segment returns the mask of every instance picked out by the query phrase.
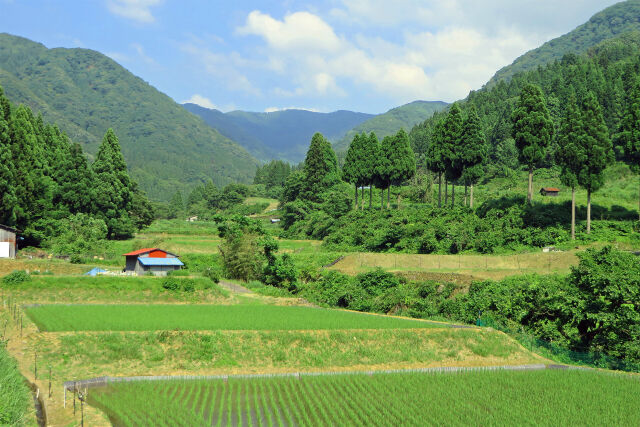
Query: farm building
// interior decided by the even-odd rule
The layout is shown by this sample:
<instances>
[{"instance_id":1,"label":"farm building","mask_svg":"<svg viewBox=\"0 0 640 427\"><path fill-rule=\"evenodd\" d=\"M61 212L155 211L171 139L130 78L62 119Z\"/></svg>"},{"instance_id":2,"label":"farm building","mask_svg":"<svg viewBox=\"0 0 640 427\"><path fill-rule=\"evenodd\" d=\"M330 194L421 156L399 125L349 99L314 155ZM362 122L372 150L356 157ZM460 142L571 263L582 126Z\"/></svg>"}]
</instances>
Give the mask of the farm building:
<instances>
[{"instance_id":1,"label":"farm building","mask_svg":"<svg viewBox=\"0 0 640 427\"><path fill-rule=\"evenodd\" d=\"M166 275L170 271L179 270L184 264L178 259L178 255L156 248L145 248L125 254L126 259L125 272L130 273L134 273L138 275L143 275L149 272L155 275L162 276Z\"/></svg>"},{"instance_id":2,"label":"farm building","mask_svg":"<svg viewBox=\"0 0 640 427\"><path fill-rule=\"evenodd\" d=\"M541 188L540 193L543 196L547 196L556 197L559 195L560 189L551 187L545 187Z\"/></svg>"},{"instance_id":3,"label":"farm building","mask_svg":"<svg viewBox=\"0 0 640 427\"><path fill-rule=\"evenodd\" d=\"M16 246L18 230L4 225L0 225L0 258L15 258L16 253L17 245Z\"/></svg>"}]
</instances>

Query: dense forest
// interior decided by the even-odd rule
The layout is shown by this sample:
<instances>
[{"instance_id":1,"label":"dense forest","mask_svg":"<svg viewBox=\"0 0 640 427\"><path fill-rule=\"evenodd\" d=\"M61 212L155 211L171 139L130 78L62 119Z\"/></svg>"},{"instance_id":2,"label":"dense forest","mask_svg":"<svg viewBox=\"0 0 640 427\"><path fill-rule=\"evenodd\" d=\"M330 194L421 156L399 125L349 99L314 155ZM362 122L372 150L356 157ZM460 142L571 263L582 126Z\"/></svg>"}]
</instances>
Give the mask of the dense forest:
<instances>
[{"instance_id":1,"label":"dense forest","mask_svg":"<svg viewBox=\"0 0 640 427\"><path fill-rule=\"evenodd\" d=\"M129 176L118 140L113 130L108 129L99 147L93 163L89 163L79 144L73 142L54 124L46 123L41 115L35 115L29 107L22 105L12 106L0 87L0 196L0 223L18 228L24 240L22 246L59 246L57 252L69 254L69 245L87 245L106 238L119 239L131 237L135 231L150 224L154 218L153 210L145 195Z\"/></svg>"}]
</instances>

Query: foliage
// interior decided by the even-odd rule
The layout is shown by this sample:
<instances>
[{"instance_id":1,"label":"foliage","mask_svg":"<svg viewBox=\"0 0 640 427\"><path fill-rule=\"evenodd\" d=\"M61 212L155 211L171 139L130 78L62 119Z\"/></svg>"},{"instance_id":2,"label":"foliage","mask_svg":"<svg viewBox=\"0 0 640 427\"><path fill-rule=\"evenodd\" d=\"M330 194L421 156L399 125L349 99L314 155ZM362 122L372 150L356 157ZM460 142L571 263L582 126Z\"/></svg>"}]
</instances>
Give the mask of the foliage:
<instances>
[{"instance_id":1,"label":"foliage","mask_svg":"<svg viewBox=\"0 0 640 427\"><path fill-rule=\"evenodd\" d=\"M107 227L103 220L92 217L86 214L78 213L67 218L61 219L57 224L57 230L53 237L50 238L47 243L54 253L65 255L76 255L85 256L104 253L107 243L105 240L107 236Z\"/></svg>"},{"instance_id":2,"label":"foliage","mask_svg":"<svg viewBox=\"0 0 640 427\"><path fill-rule=\"evenodd\" d=\"M185 278L179 278L170 276L162 280L162 287L167 290L175 292L179 291L186 292L194 292L196 287L195 281L193 279Z\"/></svg>"},{"instance_id":3,"label":"foliage","mask_svg":"<svg viewBox=\"0 0 640 427\"><path fill-rule=\"evenodd\" d=\"M463 172L462 179L465 184L476 184L484 175L484 165L487 155L486 140L478 114L475 105L471 104L467 112L463 125L460 152Z\"/></svg>"},{"instance_id":4,"label":"foliage","mask_svg":"<svg viewBox=\"0 0 640 427\"><path fill-rule=\"evenodd\" d=\"M220 247L220 251L223 261L225 272L225 276L246 281L259 278L263 260L257 240L256 236L252 234L238 233L230 233L225 236L225 242Z\"/></svg>"},{"instance_id":5,"label":"foliage","mask_svg":"<svg viewBox=\"0 0 640 427\"><path fill-rule=\"evenodd\" d=\"M7 275L2 278L2 284L10 286L19 285L31 281L31 276L26 272L21 270L17 270Z\"/></svg>"},{"instance_id":6,"label":"foliage","mask_svg":"<svg viewBox=\"0 0 640 427\"><path fill-rule=\"evenodd\" d=\"M298 273L296 268L290 255L285 253L280 258L276 254L279 248L277 241L270 237L266 237L261 242L266 260L266 265L263 267L261 280L264 284L277 287L281 287L287 289L295 289L298 278Z\"/></svg>"},{"instance_id":7,"label":"foliage","mask_svg":"<svg viewBox=\"0 0 640 427\"><path fill-rule=\"evenodd\" d=\"M319 195L340 181L336 155L332 148L330 143L320 133L316 133L313 137L303 166L304 176L304 182L303 195L305 199L313 202L317 202L321 201Z\"/></svg>"}]
</instances>

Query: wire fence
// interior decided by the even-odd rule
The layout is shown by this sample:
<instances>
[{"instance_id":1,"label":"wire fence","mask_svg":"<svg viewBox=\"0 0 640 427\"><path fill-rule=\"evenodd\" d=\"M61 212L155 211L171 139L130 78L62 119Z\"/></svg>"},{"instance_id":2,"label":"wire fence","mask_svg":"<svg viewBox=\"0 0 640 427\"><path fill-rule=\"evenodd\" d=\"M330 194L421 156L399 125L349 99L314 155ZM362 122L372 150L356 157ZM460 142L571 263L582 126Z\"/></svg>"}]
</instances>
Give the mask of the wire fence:
<instances>
[{"instance_id":1,"label":"wire fence","mask_svg":"<svg viewBox=\"0 0 640 427\"><path fill-rule=\"evenodd\" d=\"M623 371L628 372L640 372L640 364L610 356L601 352L577 351L565 348L556 343L540 339L523 331L511 328L492 318L486 317L477 320L477 326L491 327L495 329L503 332L517 339L523 346L532 351L557 362L567 364Z\"/></svg>"}]
</instances>

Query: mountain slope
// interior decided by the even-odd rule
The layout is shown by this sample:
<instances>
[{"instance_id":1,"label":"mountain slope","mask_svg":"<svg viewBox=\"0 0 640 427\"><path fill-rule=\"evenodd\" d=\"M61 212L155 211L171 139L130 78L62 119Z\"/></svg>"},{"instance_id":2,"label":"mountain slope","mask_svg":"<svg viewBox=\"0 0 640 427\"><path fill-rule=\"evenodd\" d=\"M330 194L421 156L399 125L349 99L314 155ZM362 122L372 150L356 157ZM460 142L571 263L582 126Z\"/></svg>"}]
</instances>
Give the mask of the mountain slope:
<instances>
[{"instance_id":1,"label":"mountain slope","mask_svg":"<svg viewBox=\"0 0 640 427\"><path fill-rule=\"evenodd\" d=\"M50 121L55 122L76 142L81 143L89 154L94 154L106 130L111 126L118 136L131 174L152 199L169 199L176 190L188 188L192 184L211 179L219 186L234 181L249 181L258 162L243 148L206 125L202 120L186 111L174 101L106 56L95 51L84 49L48 49L41 44L16 36L0 33L0 84L12 102L27 104Z\"/></svg>"},{"instance_id":2,"label":"mountain slope","mask_svg":"<svg viewBox=\"0 0 640 427\"><path fill-rule=\"evenodd\" d=\"M294 109L265 113L234 111L227 113L205 108L194 104L184 104L184 108L193 113L198 115L213 128L242 145L253 155L261 160L281 159L296 163L303 160L313 134L319 132L332 141L339 140L348 130L375 116L369 114L346 111L338 111L330 113L322 113Z\"/></svg>"},{"instance_id":3,"label":"mountain slope","mask_svg":"<svg viewBox=\"0 0 640 427\"><path fill-rule=\"evenodd\" d=\"M446 108L449 104L439 101L414 101L414 102L392 109L385 113L378 115L355 127L345 134L334 146L336 151L346 151L355 134L363 132L368 133L375 132L379 139L389 135L395 134L400 128L404 128L408 132L416 124L421 122L432 116L433 114Z\"/></svg>"},{"instance_id":4,"label":"mountain slope","mask_svg":"<svg viewBox=\"0 0 640 427\"><path fill-rule=\"evenodd\" d=\"M563 57L565 53L583 54L590 48L606 40L630 31L640 30L640 0L631 0L618 3L596 14L587 22L567 34L552 40L535 49L530 51L518 58L510 65L499 70L486 85L491 86L501 79L510 79L515 73L530 70Z\"/></svg>"}]
</instances>

